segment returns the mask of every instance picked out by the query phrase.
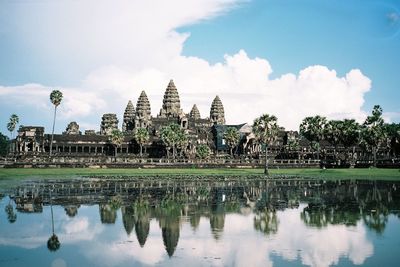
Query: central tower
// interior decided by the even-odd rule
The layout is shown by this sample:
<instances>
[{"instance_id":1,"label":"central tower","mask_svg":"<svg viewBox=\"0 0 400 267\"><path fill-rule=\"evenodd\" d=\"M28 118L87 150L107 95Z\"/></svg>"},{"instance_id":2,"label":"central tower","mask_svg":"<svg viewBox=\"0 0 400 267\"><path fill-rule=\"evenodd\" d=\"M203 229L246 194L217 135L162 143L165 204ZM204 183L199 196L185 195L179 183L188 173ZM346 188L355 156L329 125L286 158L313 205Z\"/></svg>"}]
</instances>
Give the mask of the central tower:
<instances>
[{"instance_id":1,"label":"central tower","mask_svg":"<svg viewBox=\"0 0 400 267\"><path fill-rule=\"evenodd\" d=\"M160 119L161 118L178 118L183 112L180 107L180 101L178 92L176 87L172 79L171 79L166 89L163 100L163 104L159 114Z\"/></svg>"}]
</instances>

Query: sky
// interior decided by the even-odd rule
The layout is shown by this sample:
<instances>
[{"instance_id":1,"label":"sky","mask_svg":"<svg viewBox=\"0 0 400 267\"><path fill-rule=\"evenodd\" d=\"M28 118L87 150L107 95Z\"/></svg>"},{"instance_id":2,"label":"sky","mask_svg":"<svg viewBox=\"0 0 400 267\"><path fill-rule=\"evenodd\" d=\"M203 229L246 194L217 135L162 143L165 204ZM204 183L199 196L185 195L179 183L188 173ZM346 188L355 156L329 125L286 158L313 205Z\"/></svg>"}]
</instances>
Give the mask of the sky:
<instances>
[{"instance_id":1,"label":"sky","mask_svg":"<svg viewBox=\"0 0 400 267\"><path fill-rule=\"evenodd\" d=\"M218 94L224 105L227 124L250 122L264 113L277 115L279 124L289 130L296 130L304 117L320 114L330 119L354 118L362 122L375 104L382 105L386 122L400 122L400 74L400 0L187 0L117 1L95 0L82 1L20 0L0 0L0 132L8 134L6 125L11 114L18 114L22 125L45 126L46 132L51 132L53 107L49 100L49 93L55 89L62 90L64 97L57 114L56 132L61 133L70 121L77 121L81 130L92 129L98 131L102 113L117 113L121 126L124 109L130 99L135 105L141 91L145 90L149 98L153 116L157 115L162 105L162 98L169 80L173 79L180 95L181 107L188 114L193 104L197 104L202 117L208 117L211 103Z\"/></svg>"}]
</instances>

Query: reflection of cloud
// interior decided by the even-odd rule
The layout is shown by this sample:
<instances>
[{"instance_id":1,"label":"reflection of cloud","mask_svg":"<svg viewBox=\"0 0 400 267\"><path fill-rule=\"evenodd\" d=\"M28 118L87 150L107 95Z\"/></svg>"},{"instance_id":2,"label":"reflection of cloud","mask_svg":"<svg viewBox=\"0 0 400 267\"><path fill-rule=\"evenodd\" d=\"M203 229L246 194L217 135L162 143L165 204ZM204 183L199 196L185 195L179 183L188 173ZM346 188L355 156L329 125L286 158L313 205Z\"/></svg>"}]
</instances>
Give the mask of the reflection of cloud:
<instances>
[{"instance_id":1,"label":"reflection of cloud","mask_svg":"<svg viewBox=\"0 0 400 267\"><path fill-rule=\"evenodd\" d=\"M387 16L388 20L392 23L394 23L398 22L400 18L400 14L393 12L391 14L390 12Z\"/></svg>"},{"instance_id":2,"label":"reflection of cloud","mask_svg":"<svg viewBox=\"0 0 400 267\"><path fill-rule=\"evenodd\" d=\"M267 236L254 230L254 215L226 214L222 238L215 240L210 229L210 218L201 217L197 232L193 232L189 222L184 222L180 228L180 238L173 258L168 258L161 235L161 231L157 221L153 219L150 223L150 232L144 247L142 248L134 235L127 237L121 222L121 215L115 225L105 227L100 224L98 216L93 216L93 208L82 207L78 217L71 219L64 214L62 208L56 210L56 232L62 244L74 245L76 250L81 252L89 261L98 266L141 265L186 266L273 266L273 256L278 256L287 261L298 261L305 265L312 266L327 266L337 264L340 258L347 258L354 264L363 264L367 258L373 253L373 245L367 238L365 225L359 222L356 226L330 225L324 228L317 228L307 227L301 219L300 214L305 205L300 205L299 209L293 209L276 212L280 223L276 234ZM34 248L45 245L51 231L51 224L38 219L30 221L25 219L16 223L25 223L18 232L11 231L10 224L0 230L0 245L15 246L27 249ZM49 209L45 209L43 214L35 218L50 218Z\"/></svg>"}]
</instances>

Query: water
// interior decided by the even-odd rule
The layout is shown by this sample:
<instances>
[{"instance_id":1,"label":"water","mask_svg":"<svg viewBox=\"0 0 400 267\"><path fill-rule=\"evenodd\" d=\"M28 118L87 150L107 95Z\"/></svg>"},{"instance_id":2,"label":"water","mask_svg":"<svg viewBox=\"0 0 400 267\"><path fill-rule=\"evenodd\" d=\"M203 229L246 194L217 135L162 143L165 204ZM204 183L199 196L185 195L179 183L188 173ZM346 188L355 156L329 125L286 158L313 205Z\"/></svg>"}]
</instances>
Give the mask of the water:
<instances>
[{"instance_id":1,"label":"water","mask_svg":"<svg viewBox=\"0 0 400 267\"><path fill-rule=\"evenodd\" d=\"M85 179L26 182L3 192L0 196L0 266L149 266L356 266L397 266L400 256L400 183L391 182L353 181L330 182L297 180L249 181L238 180L220 181L161 180Z\"/></svg>"}]
</instances>

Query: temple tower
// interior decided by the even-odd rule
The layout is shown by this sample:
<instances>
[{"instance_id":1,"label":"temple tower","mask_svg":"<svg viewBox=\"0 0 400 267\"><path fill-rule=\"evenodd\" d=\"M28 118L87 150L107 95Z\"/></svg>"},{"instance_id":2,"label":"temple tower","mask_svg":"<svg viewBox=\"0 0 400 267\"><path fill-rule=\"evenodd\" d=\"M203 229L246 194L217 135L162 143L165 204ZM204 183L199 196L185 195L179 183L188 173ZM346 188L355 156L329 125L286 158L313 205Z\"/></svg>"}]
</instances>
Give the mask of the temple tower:
<instances>
[{"instance_id":1,"label":"temple tower","mask_svg":"<svg viewBox=\"0 0 400 267\"><path fill-rule=\"evenodd\" d=\"M224 109L223 105L218 95L214 98L214 99L211 106L210 113L210 119L213 124L225 124Z\"/></svg>"},{"instance_id":2,"label":"temple tower","mask_svg":"<svg viewBox=\"0 0 400 267\"><path fill-rule=\"evenodd\" d=\"M135 128L147 128L151 123L151 110L150 103L145 92L146 91L142 91L137 102L136 108L137 107L135 119Z\"/></svg>"},{"instance_id":3,"label":"temple tower","mask_svg":"<svg viewBox=\"0 0 400 267\"><path fill-rule=\"evenodd\" d=\"M118 129L118 120L116 114L111 113L107 113L102 116L102 119L100 127L100 134L103 135L110 135L111 133L114 129Z\"/></svg>"},{"instance_id":4,"label":"temple tower","mask_svg":"<svg viewBox=\"0 0 400 267\"><path fill-rule=\"evenodd\" d=\"M123 119L122 130L124 132L129 132L133 130L135 125L134 126L135 111L134 107L130 99L125 110Z\"/></svg>"},{"instance_id":5,"label":"temple tower","mask_svg":"<svg viewBox=\"0 0 400 267\"><path fill-rule=\"evenodd\" d=\"M198 109L196 104L194 104L189 114L189 117L196 120L201 118L200 113Z\"/></svg>"},{"instance_id":6,"label":"temple tower","mask_svg":"<svg viewBox=\"0 0 400 267\"><path fill-rule=\"evenodd\" d=\"M183 113L181 109L180 108L180 101L178 92L176 87L172 79L171 79L167 87L164 95L162 109L160 110L159 117L166 118L174 117L178 117Z\"/></svg>"}]
</instances>

